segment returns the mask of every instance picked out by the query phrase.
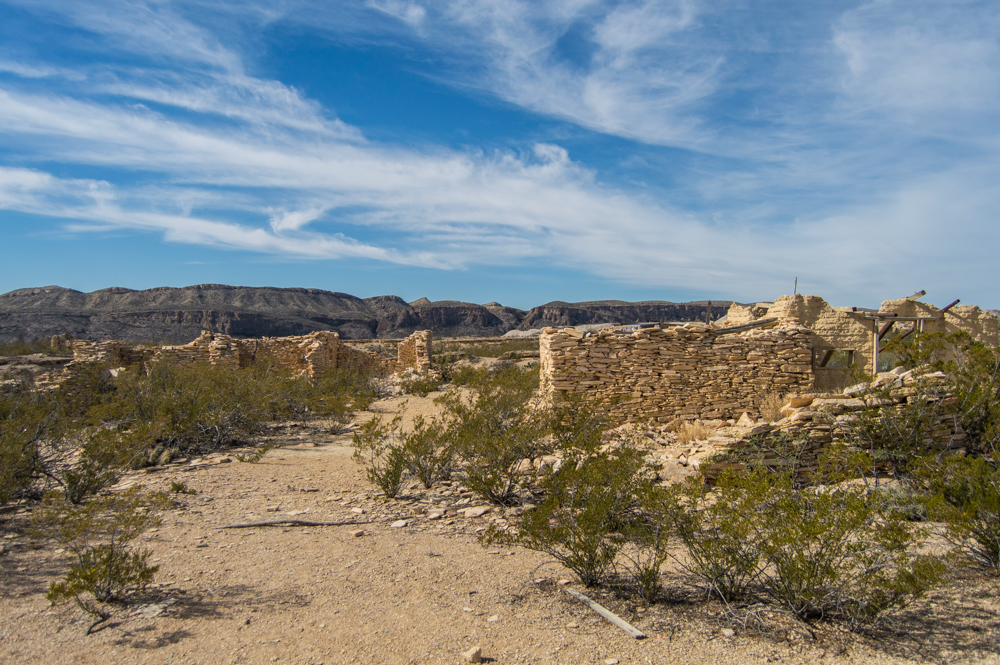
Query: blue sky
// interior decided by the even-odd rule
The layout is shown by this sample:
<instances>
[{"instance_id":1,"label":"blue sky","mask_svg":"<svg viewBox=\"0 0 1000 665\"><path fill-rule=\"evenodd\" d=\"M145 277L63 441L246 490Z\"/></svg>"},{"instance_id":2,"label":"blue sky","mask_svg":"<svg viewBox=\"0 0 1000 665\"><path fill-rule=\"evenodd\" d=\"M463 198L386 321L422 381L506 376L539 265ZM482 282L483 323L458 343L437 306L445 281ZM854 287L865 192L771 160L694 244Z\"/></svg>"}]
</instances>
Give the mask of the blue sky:
<instances>
[{"instance_id":1,"label":"blue sky","mask_svg":"<svg viewBox=\"0 0 1000 665\"><path fill-rule=\"evenodd\" d=\"M384 294L530 306L557 299L771 299L793 289L822 295L834 304L869 306L927 288L930 301L1000 306L995 256L1000 240L1000 4L994 2L789 2L429 0L236 1L0 0L0 291L52 283L83 290L217 283L325 288L366 296Z\"/></svg>"}]
</instances>

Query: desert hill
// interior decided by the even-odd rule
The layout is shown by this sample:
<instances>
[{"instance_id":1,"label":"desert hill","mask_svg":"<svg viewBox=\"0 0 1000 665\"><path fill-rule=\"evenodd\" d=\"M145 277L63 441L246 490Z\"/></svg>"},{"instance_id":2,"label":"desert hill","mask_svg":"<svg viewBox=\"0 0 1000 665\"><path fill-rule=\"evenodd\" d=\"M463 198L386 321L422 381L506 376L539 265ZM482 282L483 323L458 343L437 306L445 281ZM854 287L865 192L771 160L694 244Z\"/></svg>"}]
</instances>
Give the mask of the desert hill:
<instances>
[{"instance_id":1,"label":"desert hill","mask_svg":"<svg viewBox=\"0 0 1000 665\"><path fill-rule=\"evenodd\" d=\"M409 303L394 295L359 298L350 294L303 288L241 287L215 284L207 284L178 288L164 287L142 290L114 287L86 293L57 286L21 289L0 295L0 341L31 340L67 333L79 339L115 339L140 342L184 343L193 340L204 328L238 337L301 335L315 330L336 329L344 339L402 338L416 330L431 329L439 337L501 335L511 330L611 322L688 321L704 318L707 303L597 301L580 303L552 302L526 311L491 302L484 305L454 301L433 301L423 298ZM723 315L731 301L713 302L713 319Z\"/></svg>"}]
</instances>

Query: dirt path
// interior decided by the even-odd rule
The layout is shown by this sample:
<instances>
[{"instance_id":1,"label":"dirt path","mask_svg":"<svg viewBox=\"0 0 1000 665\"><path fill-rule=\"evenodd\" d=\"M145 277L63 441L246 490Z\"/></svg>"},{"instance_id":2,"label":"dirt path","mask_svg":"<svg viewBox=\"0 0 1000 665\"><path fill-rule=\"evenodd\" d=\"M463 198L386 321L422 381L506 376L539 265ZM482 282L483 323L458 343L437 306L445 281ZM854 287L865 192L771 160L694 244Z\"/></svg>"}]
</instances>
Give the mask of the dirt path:
<instances>
[{"instance_id":1,"label":"dirt path","mask_svg":"<svg viewBox=\"0 0 1000 665\"><path fill-rule=\"evenodd\" d=\"M774 637L724 636L714 607L680 600L648 608L581 588L647 633L650 639L635 641L568 596L558 581L572 576L543 555L517 548L483 548L475 537L499 512L474 519L451 515L429 520L430 509L456 509L480 503L453 485L431 493L408 490L408 498L388 503L378 498L350 456L350 435L333 436L303 427L291 427L280 435L284 445L256 464L232 462L175 466L129 478L154 489L167 489L172 481L183 482L198 494L177 495L181 506L165 514L163 525L144 539L160 567L158 586L144 603L121 612L101 631L85 637L89 622L73 604L51 607L44 597L47 584L64 574L65 559L48 544L36 549L22 531L9 534L0 561L0 660L7 663L459 663L464 650L478 644L491 663L767 663L955 661L1000 663L1000 629L996 616L997 584L973 580L958 611L953 590L940 591L904 616L897 633L869 640L822 629L816 642L805 641L794 631ZM323 521L371 521L356 527L217 529L225 524L283 517ZM409 520L403 528L389 526L396 519Z\"/></svg>"}]
</instances>

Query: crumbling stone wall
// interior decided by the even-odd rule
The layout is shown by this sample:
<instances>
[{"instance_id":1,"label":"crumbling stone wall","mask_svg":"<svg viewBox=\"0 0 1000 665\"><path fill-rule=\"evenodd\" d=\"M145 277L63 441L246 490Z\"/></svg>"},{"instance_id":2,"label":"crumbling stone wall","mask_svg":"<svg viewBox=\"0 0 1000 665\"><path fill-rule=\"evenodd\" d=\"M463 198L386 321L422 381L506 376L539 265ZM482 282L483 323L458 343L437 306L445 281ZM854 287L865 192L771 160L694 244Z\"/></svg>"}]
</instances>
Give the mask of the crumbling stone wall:
<instances>
[{"instance_id":1,"label":"crumbling stone wall","mask_svg":"<svg viewBox=\"0 0 1000 665\"><path fill-rule=\"evenodd\" d=\"M871 384L860 384L845 389L844 394L832 397L818 397L811 395L794 395L782 410L783 418L777 422L756 424L746 431L744 437L732 443L724 456L729 459L704 466L702 470L708 482L714 482L722 469L742 467L741 457L782 471L792 465L799 480L807 480L818 469L818 460L828 445L849 443L853 423L861 410L869 409L898 409L900 405L915 402L919 393L928 404L949 399L945 392L947 377L941 372L928 373L926 369L904 371L898 368L881 374ZM955 417L942 410L923 444L933 450L960 450L966 445L967 435Z\"/></svg>"},{"instance_id":2,"label":"crumbling stone wall","mask_svg":"<svg viewBox=\"0 0 1000 665\"><path fill-rule=\"evenodd\" d=\"M399 361L395 362L342 343L337 332L319 331L302 336L249 339L235 339L227 335L216 334L206 331L189 344L158 347L137 347L117 341L96 342L70 341L75 363L102 361L114 367L141 365L148 369L151 363L169 361L181 364L202 363L244 368L261 361L270 361L278 368L317 378L348 364L355 367L380 366L391 372L408 366L423 371L430 368L431 331L417 332L399 345L407 345L406 354L401 351Z\"/></svg>"},{"instance_id":3,"label":"crumbling stone wall","mask_svg":"<svg viewBox=\"0 0 1000 665\"><path fill-rule=\"evenodd\" d=\"M433 335L432 330L416 331L397 345L397 363L400 368L411 368L421 373L431 370L431 358Z\"/></svg>"},{"instance_id":4,"label":"crumbling stone wall","mask_svg":"<svg viewBox=\"0 0 1000 665\"><path fill-rule=\"evenodd\" d=\"M825 350L852 351L855 366L870 371L874 352L874 334L888 319L872 320L873 311L847 307L832 307L820 296L796 294L792 296L782 296L767 308L757 305L751 308L733 304L727 317L727 325L734 326L765 318L776 318L779 325L795 325L810 329L810 340L818 356ZM988 344L997 345L1000 340L1000 322L995 316L975 306L958 305L945 312L931 304L905 299L883 301L878 314L895 314L900 317L921 317L927 319L919 324L924 332L955 332L963 330L971 334L973 338ZM835 368L826 369L816 366L816 390L841 389L851 382L849 372ZM895 324L895 331L905 332L916 324L911 321L901 321Z\"/></svg>"},{"instance_id":5,"label":"crumbling stone wall","mask_svg":"<svg viewBox=\"0 0 1000 665\"><path fill-rule=\"evenodd\" d=\"M618 421L652 418L662 423L676 419L719 418L737 418L745 412L757 418L763 401L772 390L782 394L811 390L814 384L810 331L800 326L787 326L727 334L698 323L669 329L643 328L631 334L619 334L610 329L589 334L569 328L561 329L545 328L540 338L541 382L543 392L554 398L560 393L582 393L587 399L605 401L613 418Z\"/></svg>"}]
</instances>

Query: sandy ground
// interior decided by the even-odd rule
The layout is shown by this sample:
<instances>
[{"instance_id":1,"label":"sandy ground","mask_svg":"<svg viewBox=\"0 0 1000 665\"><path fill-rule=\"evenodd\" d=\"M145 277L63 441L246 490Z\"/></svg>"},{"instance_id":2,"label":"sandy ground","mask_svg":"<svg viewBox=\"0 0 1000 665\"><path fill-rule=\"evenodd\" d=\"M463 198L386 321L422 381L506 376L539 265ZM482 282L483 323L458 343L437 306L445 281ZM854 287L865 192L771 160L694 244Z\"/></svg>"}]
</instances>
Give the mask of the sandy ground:
<instances>
[{"instance_id":1,"label":"sandy ground","mask_svg":"<svg viewBox=\"0 0 1000 665\"><path fill-rule=\"evenodd\" d=\"M571 583L645 632L649 639L636 641L569 596L560 582L573 576L544 555L517 548L484 548L475 536L503 511L471 519L455 512L481 503L456 485L427 492L411 486L396 502L380 499L351 457L350 434L331 435L303 424L291 424L276 434L283 447L270 451L259 463L221 462L221 455L128 478L152 489L166 489L177 480L198 493L177 495L178 506L164 514L163 525L143 538L160 568L155 589L89 636L84 633L92 621L70 603L53 607L43 598L48 584L65 573L66 560L53 543L33 543L25 532L27 514L15 511L5 513L0 568L0 658L4 663L460 663L462 651L481 645L485 663L836 663L955 662L1000 663L1000 622L997 617L998 582L971 575L933 593L903 613L891 628L873 637L859 637L821 625L812 641L793 629L758 636L720 618L719 606L698 602L680 585L669 593L671 600L650 607ZM368 522L357 526L218 528L229 523L280 519ZM432 402L410 397L407 410L430 412ZM404 400L395 397L374 407L383 413L397 410ZM405 528L389 526L397 519L408 520ZM429 515L451 509L438 519ZM732 638L721 631L735 628Z\"/></svg>"}]
</instances>

